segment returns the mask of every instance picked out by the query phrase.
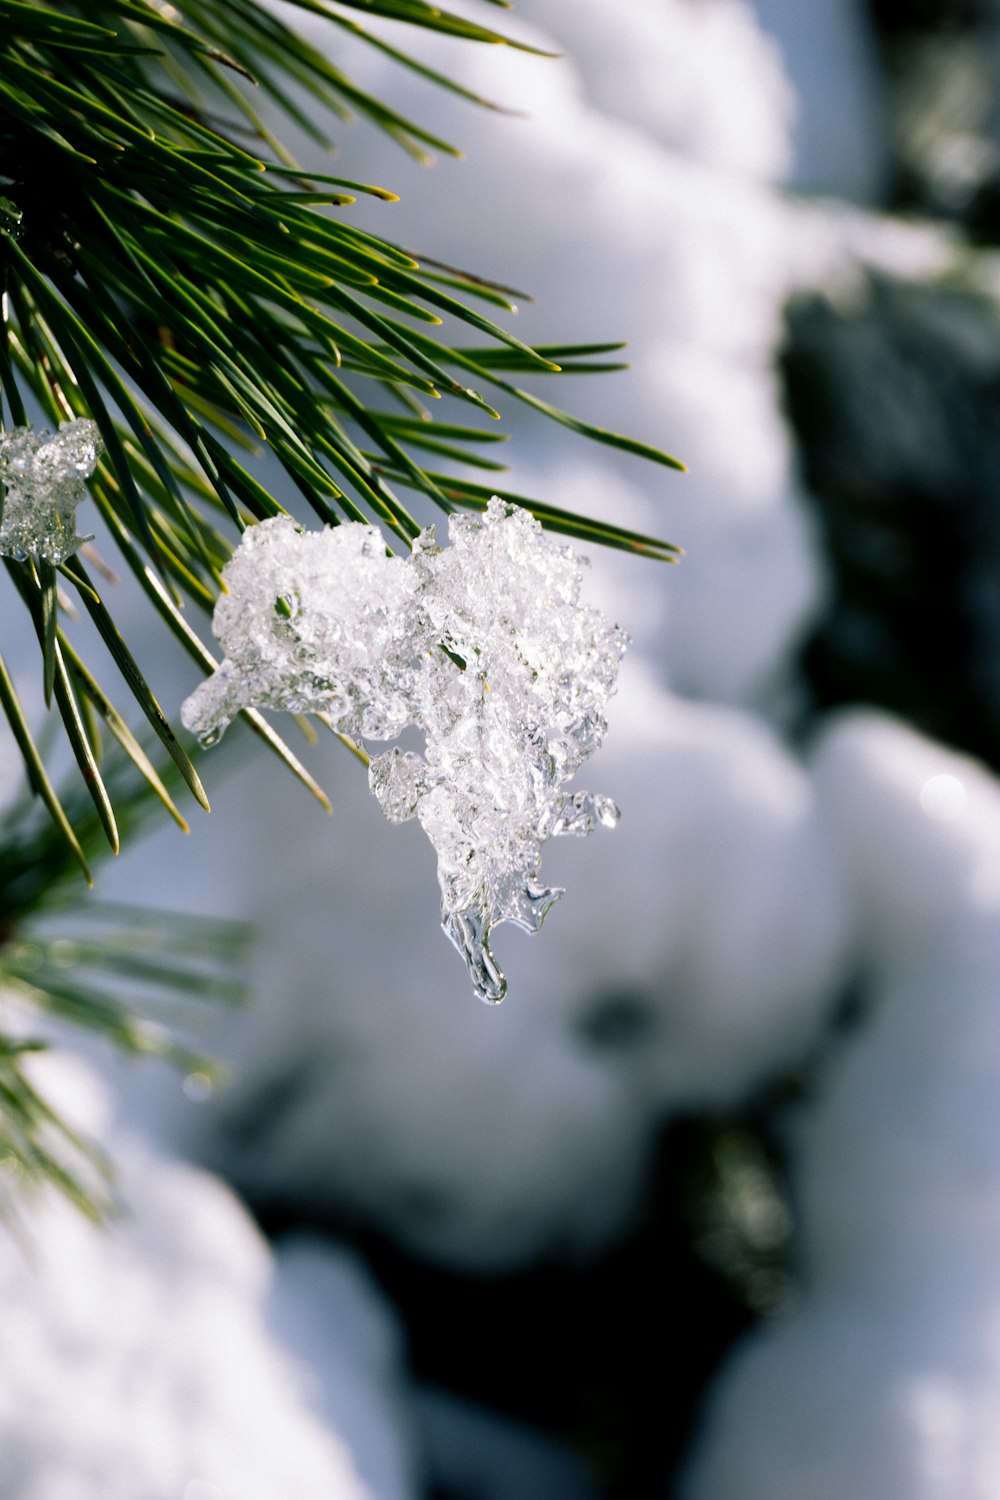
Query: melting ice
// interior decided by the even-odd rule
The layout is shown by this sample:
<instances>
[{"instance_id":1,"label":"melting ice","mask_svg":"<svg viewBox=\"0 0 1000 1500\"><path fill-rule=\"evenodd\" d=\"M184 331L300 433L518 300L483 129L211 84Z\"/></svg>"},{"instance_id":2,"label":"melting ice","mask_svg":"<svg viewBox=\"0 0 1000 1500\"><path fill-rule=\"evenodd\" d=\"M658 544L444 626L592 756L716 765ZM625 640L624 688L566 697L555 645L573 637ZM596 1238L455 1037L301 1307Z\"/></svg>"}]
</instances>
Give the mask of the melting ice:
<instances>
[{"instance_id":1,"label":"melting ice","mask_svg":"<svg viewBox=\"0 0 1000 1500\"><path fill-rule=\"evenodd\" d=\"M289 518L274 518L248 529L223 574L227 590L215 607L214 630L226 654L221 666L183 703L182 721L209 745L244 707L327 712L342 732L385 741L414 725L424 734L423 755L393 747L372 759L369 783L387 818L398 823L417 816L437 852L443 928L466 961L476 994L490 1003L502 1000L507 983L488 945L491 929L506 920L534 932L561 891L540 882L541 845L552 835L589 833L596 825L613 826L619 814L610 798L563 788L604 736L606 707L628 637L580 599L582 560L547 534L529 513L494 497L483 517L455 516L449 522L450 547L438 547L432 527L420 534L409 558L390 556L378 529L358 523L306 534Z\"/></svg>"},{"instance_id":2,"label":"melting ice","mask_svg":"<svg viewBox=\"0 0 1000 1500\"><path fill-rule=\"evenodd\" d=\"M30 555L55 564L65 561L86 538L76 535L75 509L87 496L84 480L92 473L102 450L97 424L88 418L62 423L57 433L23 427L0 433L0 478L6 491L0 514L0 554L21 560Z\"/></svg>"}]
</instances>

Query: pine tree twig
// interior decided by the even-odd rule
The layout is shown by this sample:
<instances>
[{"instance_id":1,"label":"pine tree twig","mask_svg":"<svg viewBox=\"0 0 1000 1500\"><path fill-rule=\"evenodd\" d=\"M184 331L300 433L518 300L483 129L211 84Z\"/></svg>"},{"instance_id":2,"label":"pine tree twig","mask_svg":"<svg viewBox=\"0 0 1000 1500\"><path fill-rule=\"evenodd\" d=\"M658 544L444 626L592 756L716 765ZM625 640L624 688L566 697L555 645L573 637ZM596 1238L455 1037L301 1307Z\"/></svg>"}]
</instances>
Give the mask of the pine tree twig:
<instances>
[{"instance_id":1,"label":"pine tree twig","mask_svg":"<svg viewBox=\"0 0 1000 1500\"><path fill-rule=\"evenodd\" d=\"M281 139L290 124L327 149L348 122L360 119L421 160L457 147L364 88L333 59L345 33L477 107L503 110L379 35L382 20L480 45L538 51L515 35L418 0L292 0L303 15L328 22L329 54L255 0L104 0L0 0L0 427L93 421L104 449L87 487L121 563L167 629L203 671L216 666L191 617L213 609L227 560L246 526L293 510L327 525L375 520L394 547L407 548L421 529L402 495L415 492L442 510L482 509L496 489L466 476L502 474L496 426L518 403L585 437L672 468L680 465L657 447L574 418L513 379L614 370L618 345L528 346L503 323L523 292L402 248L351 221L350 207L360 195L392 203L394 192L358 177L307 171ZM98 1031L120 1046L196 1066L196 1053L144 1017L132 986L145 986L151 1012L170 1014L181 991L204 999L232 997L212 950L201 969L176 964L165 946L169 920L81 937L59 950L38 926L96 861L161 808L184 830L191 801L208 808L192 749L174 729L115 619L113 574L96 584L79 552L60 561L15 552L4 558L8 605L37 641L42 728L25 708L13 675L0 658L0 706L23 764L28 791L0 817L0 985L34 1010ZM90 1211L101 1201L103 1165L50 1111L29 1077L36 1042L11 1036L0 1023L0 1214L7 1180L52 1180ZM558 532L662 560L678 555L672 544L517 496L517 502ZM306 766L257 711L242 717L326 808L330 803ZM118 683L107 690L84 656L70 602L106 647ZM79 780L55 787L44 747L58 730L73 754ZM285 479L273 493L257 461L265 447ZM128 724L129 702L150 733Z\"/></svg>"}]
</instances>

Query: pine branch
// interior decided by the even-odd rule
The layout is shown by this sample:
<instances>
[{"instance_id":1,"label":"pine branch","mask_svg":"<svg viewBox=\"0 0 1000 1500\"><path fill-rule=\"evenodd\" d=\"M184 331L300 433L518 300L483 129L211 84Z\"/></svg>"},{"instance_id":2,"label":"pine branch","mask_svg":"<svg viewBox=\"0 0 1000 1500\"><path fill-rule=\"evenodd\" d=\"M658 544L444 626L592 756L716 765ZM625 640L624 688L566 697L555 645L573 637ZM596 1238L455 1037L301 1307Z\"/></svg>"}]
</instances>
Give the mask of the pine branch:
<instances>
[{"instance_id":1,"label":"pine branch","mask_svg":"<svg viewBox=\"0 0 1000 1500\"><path fill-rule=\"evenodd\" d=\"M214 608L223 569L245 527L293 509L327 524L373 519L404 550L420 530L403 496L419 492L443 510L482 510L497 488L466 476L501 473L496 425L512 404L525 404L581 435L677 469L680 464L657 448L575 419L508 378L619 369L616 344L529 348L501 320L513 309L510 290L412 253L352 223L349 209L358 196L395 197L371 182L304 171L281 140L277 117L326 147L342 124L362 118L416 157L456 148L364 89L331 59L254 0L107 0L102 4L0 0L0 427L93 421L104 448L88 490L121 559L170 633L206 672L217 665L194 621ZM0 819L0 985L34 1009L99 1031L127 1050L163 1052L186 1067L202 1064L175 1039L139 1020L133 982L149 983L151 1009L168 1013L177 994L228 995L231 980L216 980L218 929L193 969L169 958L178 930L165 918L115 930L91 907L94 936L46 938L43 919L92 865L159 807L186 829L191 802L208 805L193 759L116 624L108 593L77 554L56 560L14 549L4 560L8 605L36 640L43 697L74 755L80 780L57 790L17 683L0 659L0 703L23 761L29 793ZM85 1206L99 1200L86 1150L51 1114L30 1083L31 1042L0 1030L0 1168L58 1181ZM387 43L366 24L384 18L479 44L535 50L510 35L417 0L294 0L301 12L328 20L331 40L348 33L480 107L499 108ZM673 559L672 544L516 496L549 529L653 558ZM72 640L71 605L96 626L120 680L114 692L101 683ZM326 807L326 797L305 766L259 712L245 710L246 723ZM287 482L274 494L254 472L263 446L278 460ZM150 731L143 740L116 698L123 688Z\"/></svg>"},{"instance_id":2,"label":"pine branch","mask_svg":"<svg viewBox=\"0 0 1000 1500\"><path fill-rule=\"evenodd\" d=\"M478 391L482 382L591 438L675 466L658 450L583 423L509 381L506 375L607 368L590 360L607 346L534 350L476 310L470 297L509 307L505 294L462 274L450 275L352 224L343 212L359 193L389 194L368 184L305 175L275 139L251 101L256 90L328 144L314 105L366 118L411 150L448 146L363 91L311 44L250 0L190 0L182 14L142 0L113 0L95 23L82 3L51 8L0 0L0 126L8 210L0 241L5 289L0 377L12 421L20 423L30 397L55 421L87 416L96 421L106 449L91 492L127 563L188 649L206 665L210 655L182 613L186 602L210 609L235 529L285 510L289 499L271 494L231 452L244 436L270 447L305 505L324 523L375 518L406 546L418 531L399 488L421 491L443 509L480 505L480 493L460 476L427 468L419 453L492 468L489 425L500 413ZM89 668L66 669L50 586L23 564L12 569L21 598L43 636L46 678L113 845L113 817L79 723L77 692ZM117 631L108 608L73 562L62 569L101 631L129 691L177 761L195 798L205 801L188 759ZM522 44L415 0L359 0L345 8L491 44ZM465 425L459 448L447 417L438 442L429 410L417 432L383 409L380 391L466 406L488 426ZM677 551L661 541L564 514L529 499L521 503L565 533L663 558ZM439 332L444 316L487 336L487 346L452 347ZM320 0L299 0L300 8L365 37L365 27ZM289 763L298 763L273 731L254 725Z\"/></svg>"},{"instance_id":3,"label":"pine branch","mask_svg":"<svg viewBox=\"0 0 1000 1500\"><path fill-rule=\"evenodd\" d=\"M0 1183L0 1220L16 1228L24 1195L44 1185L55 1186L91 1218L102 1219L114 1206L113 1170L98 1148L69 1128L32 1075L33 1059L53 1045L54 1028L68 1027L100 1037L124 1053L160 1059L185 1072L197 1092L211 1088L223 1076L193 1039L206 1025L214 1005L243 1003L247 993L242 971L251 938L245 923L77 899L77 860L87 866L101 854L105 831L82 786L71 781L55 799L73 833L72 844L28 790L0 815ZM160 775L145 761L157 795L149 795L131 773L131 753L110 758L104 774L123 834L136 835L152 816L159 796L171 804L181 774L174 765Z\"/></svg>"}]
</instances>

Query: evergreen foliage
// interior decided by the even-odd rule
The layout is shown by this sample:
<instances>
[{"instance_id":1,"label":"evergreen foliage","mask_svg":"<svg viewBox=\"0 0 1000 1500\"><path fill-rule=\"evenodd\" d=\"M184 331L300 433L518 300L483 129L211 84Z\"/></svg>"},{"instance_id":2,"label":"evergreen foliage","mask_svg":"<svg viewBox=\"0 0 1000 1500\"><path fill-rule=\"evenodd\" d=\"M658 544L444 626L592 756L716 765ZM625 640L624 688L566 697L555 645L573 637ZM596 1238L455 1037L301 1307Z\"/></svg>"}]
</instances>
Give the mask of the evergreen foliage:
<instances>
[{"instance_id":1,"label":"evergreen foliage","mask_svg":"<svg viewBox=\"0 0 1000 1500\"><path fill-rule=\"evenodd\" d=\"M670 544L504 492L493 455L501 410L519 401L588 438L679 468L676 460L642 442L581 422L519 384L522 377L614 368L615 344L529 348L496 320L512 309L508 290L416 256L352 223L349 208L359 195L394 196L373 184L302 170L268 122L282 117L321 145L332 144L325 123L363 118L418 157L455 148L371 95L257 0L114 0L46 5L0 0L0 263L4 280L0 332L0 417L14 427L93 419L105 451L88 486L105 528L164 625L205 672L216 665L191 617L212 612L223 567L244 527L295 508L299 522L375 521L403 548L420 530L401 495L408 490L426 495L443 511L484 508L495 492L528 508L551 530L666 560L677 552ZM105 980L154 962L142 941L90 939L59 967L24 925L65 895L70 865L84 870L156 799L185 828L184 798L208 805L196 768L115 623L92 548L59 562L6 556L8 638L17 618L37 636L44 703L61 726L82 778L70 792L56 789L12 674L0 656L0 700L26 769L31 794L8 811L0 835L0 977L35 1004L96 1028L126 1047L145 1049L150 1032L135 1027L127 1002L107 999ZM498 31L416 0L293 0L300 9L371 45L476 104L495 108L367 30L368 19L387 18L485 45L525 46ZM20 1067L22 1043L4 1043L0 1150L25 1169L61 1174ZM89 616L148 728L138 736L68 637L72 608ZM259 712L243 711L250 728L325 802L309 771ZM276 496L254 472L258 444L278 459L288 482ZM157 948L157 983L192 985L191 969L172 971ZM104 953L100 982L79 976ZM231 955L228 933L210 958ZM203 992L220 988L205 969Z\"/></svg>"}]
</instances>

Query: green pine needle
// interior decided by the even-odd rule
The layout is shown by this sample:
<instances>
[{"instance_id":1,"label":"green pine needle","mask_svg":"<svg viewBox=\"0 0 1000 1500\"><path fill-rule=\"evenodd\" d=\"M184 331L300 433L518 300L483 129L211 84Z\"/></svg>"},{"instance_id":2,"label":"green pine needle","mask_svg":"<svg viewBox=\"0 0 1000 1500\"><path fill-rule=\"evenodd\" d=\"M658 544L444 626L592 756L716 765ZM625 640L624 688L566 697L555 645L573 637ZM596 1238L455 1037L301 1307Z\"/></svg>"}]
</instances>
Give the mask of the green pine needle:
<instances>
[{"instance_id":1,"label":"green pine needle","mask_svg":"<svg viewBox=\"0 0 1000 1500\"><path fill-rule=\"evenodd\" d=\"M192 619L212 610L226 561L245 526L292 508L321 522L376 521L404 547L420 530L401 494L416 491L443 510L482 509L497 486L473 483L468 472L499 473L496 424L518 402L591 439L677 469L679 463L655 446L584 423L507 378L617 370L617 344L529 347L499 321L515 309L511 289L414 254L353 223L349 209L361 194L393 202L395 193L367 181L306 171L280 140L282 120L329 148L349 121L360 118L421 159L456 147L364 89L331 59L344 32L481 108L499 109L377 35L383 19L484 45L536 50L503 31L418 0L292 0L300 11L329 22L330 57L254 0L103 0L0 0L0 426L92 418L104 445L89 491L119 557L166 628L204 672L216 665ZM230 993L208 968L185 969L127 928L53 948L32 925L155 807L186 830L192 805L209 806L190 748L176 731L114 619L114 596L78 554L57 568L38 559L5 559L6 608L37 642L38 693L29 696L0 659L0 703L24 766L27 794L0 819L0 984L33 1008L99 1031L121 1047L192 1060L178 1041L138 1020L132 984L151 985L165 1014L182 991L208 999ZM101 1202L102 1163L49 1114L30 1081L30 1045L0 1033L0 1215L6 1211L4 1172L57 1182L86 1208ZM672 544L514 496L552 530L654 558L676 558ZM326 809L330 802L305 765L258 712L242 718ZM117 678L103 687L75 637L73 609L95 626ZM71 752L79 779L57 789L45 764L53 727ZM256 448L265 444L286 478L276 494L255 473ZM45 705L39 724L22 701Z\"/></svg>"}]
</instances>

